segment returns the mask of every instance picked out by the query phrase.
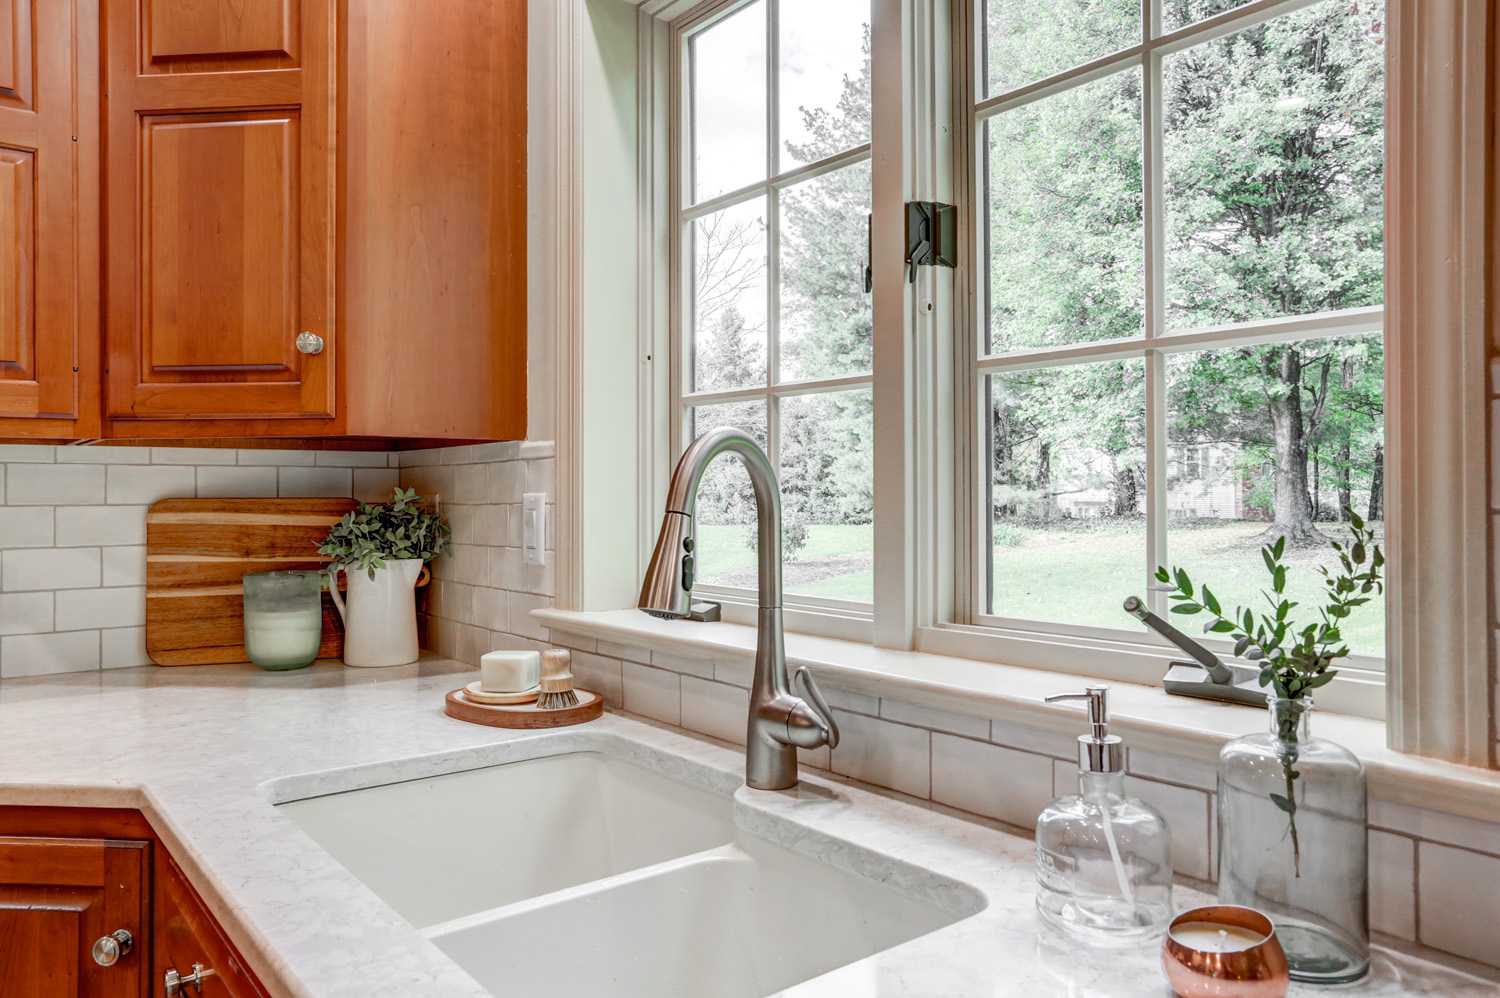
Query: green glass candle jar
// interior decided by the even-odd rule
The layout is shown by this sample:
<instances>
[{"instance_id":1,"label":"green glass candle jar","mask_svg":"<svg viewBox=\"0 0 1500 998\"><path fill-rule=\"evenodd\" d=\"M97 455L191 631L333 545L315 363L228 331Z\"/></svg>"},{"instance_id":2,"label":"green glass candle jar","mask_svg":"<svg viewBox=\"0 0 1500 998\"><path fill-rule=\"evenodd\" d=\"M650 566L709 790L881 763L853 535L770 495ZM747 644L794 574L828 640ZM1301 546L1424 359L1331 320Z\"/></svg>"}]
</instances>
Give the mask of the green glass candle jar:
<instances>
[{"instance_id":1,"label":"green glass candle jar","mask_svg":"<svg viewBox=\"0 0 1500 998\"><path fill-rule=\"evenodd\" d=\"M322 574L316 571L274 571L243 575L245 645L251 662L268 671L282 671L303 668L317 658L322 638Z\"/></svg>"}]
</instances>

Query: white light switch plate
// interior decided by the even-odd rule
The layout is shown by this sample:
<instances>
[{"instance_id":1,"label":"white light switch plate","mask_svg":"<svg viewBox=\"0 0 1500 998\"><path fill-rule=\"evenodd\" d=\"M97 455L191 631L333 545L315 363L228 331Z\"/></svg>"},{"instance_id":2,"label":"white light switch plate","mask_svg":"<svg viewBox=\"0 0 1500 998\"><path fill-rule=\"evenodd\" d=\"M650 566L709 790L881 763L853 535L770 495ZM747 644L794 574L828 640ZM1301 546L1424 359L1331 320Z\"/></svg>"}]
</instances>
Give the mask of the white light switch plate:
<instances>
[{"instance_id":1,"label":"white light switch plate","mask_svg":"<svg viewBox=\"0 0 1500 998\"><path fill-rule=\"evenodd\" d=\"M542 493L528 493L523 496L522 535L523 563L528 566L545 566L546 510L546 495Z\"/></svg>"}]
</instances>

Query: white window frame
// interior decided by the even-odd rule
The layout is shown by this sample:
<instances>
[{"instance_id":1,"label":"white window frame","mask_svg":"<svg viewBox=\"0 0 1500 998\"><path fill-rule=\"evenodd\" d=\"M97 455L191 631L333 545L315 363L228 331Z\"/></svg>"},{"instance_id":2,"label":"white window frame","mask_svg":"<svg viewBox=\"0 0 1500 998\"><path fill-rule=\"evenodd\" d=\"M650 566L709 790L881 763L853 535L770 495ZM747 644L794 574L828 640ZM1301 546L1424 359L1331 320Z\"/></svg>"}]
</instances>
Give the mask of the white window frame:
<instances>
[{"instance_id":1,"label":"white window frame","mask_svg":"<svg viewBox=\"0 0 1500 998\"><path fill-rule=\"evenodd\" d=\"M1497 102L1488 0L1388 0L1387 223L1387 412L1388 682L1377 681L1355 700L1389 699L1390 746L1398 750L1484 767L1493 763L1491 518L1488 485L1489 333L1497 313L1488 275L1497 257L1487 230L1500 199L1493 186L1488 125ZM967 4L948 0L874 0L877 105L873 152L877 204L874 247L876 352L876 644L1123 679L1157 669L1169 656L1141 644L955 625L973 588L953 585L972 549L956 542L972 453L952 447L952 433L972 412L952 365L952 307L970 291L934 271L909 289L902 275L900 199L920 196L953 202L951 172L939 152L917 157L914 138L953 124L954 80L970 70L966 58L951 66L932 43L969 17ZM596 285L578 248L588 237L597 184L590 179L586 117L617 113L602 90L584 83L597 64L588 43L589 0L560 0L553 65L540 67L561 95L547 148L558 170L556 275L558 514L558 608L590 611L627 606L649 551L674 452L668 445L666 172L672 53L670 23L692 11L692 0L623 0L637 9L636 123L640 174L638 379L620 381L617 367L596 375L592 357L619 341L619 323L589 320ZM596 461L623 449L641 455L633 473L640 500L621 510L620 467L601 473ZM792 628L829 634L823 616L787 617ZM639 422L591 418L604 405L638 414ZM960 163L973 152L961 128L953 145ZM640 536L621 544L627 522Z\"/></svg>"},{"instance_id":2,"label":"white window frame","mask_svg":"<svg viewBox=\"0 0 1500 998\"><path fill-rule=\"evenodd\" d=\"M874 372L810 379L780 379L780 194L784 189L872 160L869 141L824 159L787 170L780 170L779 87L780 4L801 0L758 0L766 4L766 178L693 204L691 176L683 163L689 155L692 131L688 50L690 38L757 0L710 0L672 23L672 82L669 114L674 126L669 137L670 245L670 405L669 448L679 455L690 441L693 407L716 404L763 403L766 411L767 453L773 467L780 468L780 407L784 399L874 386ZM763 197L767 228L766 249L766 382L760 385L707 391L694 391L690 353L694 307L692 281L691 228L698 219ZM873 604L788 593L782 599L789 627L867 642L872 636ZM725 619L754 624L757 593L753 588L699 583L694 594L722 603Z\"/></svg>"},{"instance_id":3,"label":"white window frame","mask_svg":"<svg viewBox=\"0 0 1500 998\"><path fill-rule=\"evenodd\" d=\"M1160 33L1159 0L1143 0L1142 37L1136 45L1006 92L980 99L981 81L976 77L988 68L977 64L956 82L960 106L972 109L963 126L974 146L964 200L977 220L985 205L982 131L984 123L997 115L1133 68L1141 70L1145 305L1142 336L993 354L984 353L979 341L985 336L981 227L976 220L968 258L974 283L968 333L961 338L973 394L968 445L974 452L972 515L966 516L974 568L954 584L973 586L967 615L960 607L952 620L1008 634L1025 631L1053 638L1078 638L1162 648L1166 644L1152 632L1125 627L1107 628L985 614L986 556L990 538L986 515L982 382L989 375L1093 362L1139 360L1146 365L1146 553L1139 584L1153 611L1164 616L1169 608L1165 593L1146 592L1154 566L1168 564L1166 492L1168 472L1166 422L1166 356L1175 353L1380 332L1383 327L1383 305L1193 329L1168 330L1165 314L1165 283L1162 70L1163 58L1255 26L1323 0L1260 0L1167 33ZM1384 671L1383 658L1359 655L1340 663L1344 679L1379 685ZM1117 677L1147 683L1159 678L1159 666L1153 662L1119 673ZM976 22L969 32L955 32L955 46L965 38L965 53L980 58ZM1366 687L1363 704L1341 703L1347 709L1376 713L1381 705ZM1204 643L1224 655L1232 653L1232 642L1208 638ZM1342 692L1326 691L1323 700L1343 700Z\"/></svg>"}]
</instances>

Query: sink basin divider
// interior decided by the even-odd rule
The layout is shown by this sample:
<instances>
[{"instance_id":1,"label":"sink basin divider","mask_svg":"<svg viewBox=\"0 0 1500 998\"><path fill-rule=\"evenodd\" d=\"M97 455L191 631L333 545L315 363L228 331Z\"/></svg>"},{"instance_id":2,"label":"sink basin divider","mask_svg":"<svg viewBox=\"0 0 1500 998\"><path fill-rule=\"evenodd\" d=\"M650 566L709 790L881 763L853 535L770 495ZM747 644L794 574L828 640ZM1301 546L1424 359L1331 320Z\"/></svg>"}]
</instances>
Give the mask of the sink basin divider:
<instances>
[{"instance_id":1,"label":"sink basin divider","mask_svg":"<svg viewBox=\"0 0 1500 998\"><path fill-rule=\"evenodd\" d=\"M650 879L716 859L724 859L747 863L753 861L732 842L721 846L556 891L452 919L420 929L422 935L430 940L437 940L474 927L504 920L523 917L538 910L593 895L605 894L624 885Z\"/></svg>"}]
</instances>

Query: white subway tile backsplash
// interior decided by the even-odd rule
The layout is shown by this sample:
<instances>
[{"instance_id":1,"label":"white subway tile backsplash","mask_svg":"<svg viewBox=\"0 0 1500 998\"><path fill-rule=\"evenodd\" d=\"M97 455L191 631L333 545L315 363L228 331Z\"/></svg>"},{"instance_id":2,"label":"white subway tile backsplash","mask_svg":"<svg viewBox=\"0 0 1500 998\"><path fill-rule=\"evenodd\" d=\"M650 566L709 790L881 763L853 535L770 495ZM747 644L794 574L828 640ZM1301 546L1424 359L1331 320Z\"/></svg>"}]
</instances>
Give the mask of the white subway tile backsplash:
<instances>
[{"instance_id":1,"label":"white subway tile backsplash","mask_svg":"<svg viewBox=\"0 0 1500 998\"><path fill-rule=\"evenodd\" d=\"M525 462L513 461L488 465L488 502L500 504L521 504L525 490Z\"/></svg>"},{"instance_id":2,"label":"white subway tile backsplash","mask_svg":"<svg viewBox=\"0 0 1500 998\"><path fill-rule=\"evenodd\" d=\"M936 732L932 737L933 799L951 806L1027 828L1034 827L1038 813L1053 796L1052 760L1046 757Z\"/></svg>"},{"instance_id":3,"label":"white subway tile backsplash","mask_svg":"<svg viewBox=\"0 0 1500 998\"><path fill-rule=\"evenodd\" d=\"M748 691L737 687L701 679L691 675L683 675L680 680L681 708L681 727L740 745L746 742L749 698Z\"/></svg>"},{"instance_id":4,"label":"white subway tile backsplash","mask_svg":"<svg viewBox=\"0 0 1500 998\"><path fill-rule=\"evenodd\" d=\"M146 576L146 549L143 545L133 547L106 547L101 550L102 573L101 584L105 586L140 586L145 584Z\"/></svg>"},{"instance_id":5,"label":"white subway tile backsplash","mask_svg":"<svg viewBox=\"0 0 1500 998\"><path fill-rule=\"evenodd\" d=\"M43 633L53 631L54 592L25 592L0 595L0 635Z\"/></svg>"},{"instance_id":6,"label":"white subway tile backsplash","mask_svg":"<svg viewBox=\"0 0 1500 998\"><path fill-rule=\"evenodd\" d=\"M147 653L144 626L120 627L101 631L101 668L106 669L151 665L152 661Z\"/></svg>"},{"instance_id":7,"label":"white subway tile backsplash","mask_svg":"<svg viewBox=\"0 0 1500 998\"><path fill-rule=\"evenodd\" d=\"M714 663L710 660L680 656L659 652L652 652L650 665L681 674L693 675L704 679L712 679L714 675Z\"/></svg>"},{"instance_id":8,"label":"white subway tile backsplash","mask_svg":"<svg viewBox=\"0 0 1500 998\"><path fill-rule=\"evenodd\" d=\"M844 689L824 683L820 683L820 689L828 703L832 707L874 716L879 715L880 701L878 697ZM814 669L814 681L818 679Z\"/></svg>"},{"instance_id":9,"label":"white subway tile backsplash","mask_svg":"<svg viewBox=\"0 0 1500 998\"><path fill-rule=\"evenodd\" d=\"M8 464L5 473L6 503L11 506L28 505L92 504L104 503L106 493L106 468L98 465Z\"/></svg>"},{"instance_id":10,"label":"white subway tile backsplash","mask_svg":"<svg viewBox=\"0 0 1500 998\"><path fill-rule=\"evenodd\" d=\"M512 593L509 600L510 610L510 629L512 633L540 641L547 641L549 632L530 616L530 611L552 606L550 598L521 593Z\"/></svg>"},{"instance_id":11,"label":"white subway tile backsplash","mask_svg":"<svg viewBox=\"0 0 1500 998\"><path fill-rule=\"evenodd\" d=\"M8 506L0 517L0 549L24 547L51 547L54 543L54 509L50 506Z\"/></svg>"},{"instance_id":12,"label":"white subway tile backsplash","mask_svg":"<svg viewBox=\"0 0 1500 998\"><path fill-rule=\"evenodd\" d=\"M1212 879L1209 828L1213 816L1210 804L1211 795L1206 792L1138 778L1126 778L1126 794L1137 797L1158 810L1166 819L1172 835L1172 861L1176 872L1202 880ZM1076 779L1077 767L1073 765L1073 770Z\"/></svg>"},{"instance_id":13,"label":"white subway tile backsplash","mask_svg":"<svg viewBox=\"0 0 1500 998\"><path fill-rule=\"evenodd\" d=\"M202 498L243 498L276 497L278 489L277 469L269 466L218 466L197 467L197 497Z\"/></svg>"},{"instance_id":14,"label":"white subway tile backsplash","mask_svg":"<svg viewBox=\"0 0 1500 998\"><path fill-rule=\"evenodd\" d=\"M237 463L239 450L232 448L191 447L153 447L148 450L150 463L161 465L233 465ZM129 463L146 463L144 460ZM144 452L145 448L138 448Z\"/></svg>"},{"instance_id":15,"label":"white subway tile backsplash","mask_svg":"<svg viewBox=\"0 0 1500 998\"><path fill-rule=\"evenodd\" d=\"M1371 827L1394 831L1416 838L1430 840L1490 854L1500 857L1500 824L1453 815L1449 815L1407 805L1376 799L1370 801L1368 822Z\"/></svg>"},{"instance_id":16,"label":"white subway tile backsplash","mask_svg":"<svg viewBox=\"0 0 1500 998\"><path fill-rule=\"evenodd\" d=\"M55 459L55 453L58 448L52 445L28 444L2 444L0 448L0 462L11 463L52 463Z\"/></svg>"},{"instance_id":17,"label":"white subway tile backsplash","mask_svg":"<svg viewBox=\"0 0 1500 998\"><path fill-rule=\"evenodd\" d=\"M989 740L1001 745L1026 751L1055 756L1059 758L1077 758L1077 741L1075 736L1025 727L1000 720L991 720Z\"/></svg>"},{"instance_id":18,"label":"white subway tile backsplash","mask_svg":"<svg viewBox=\"0 0 1500 998\"><path fill-rule=\"evenodd\" d=\"M56 595L55 629L59 631L128 627L145 619L145 586L71 590L60 591Z\"/></svg>"},{"instance_id":19,"label":"white subway tile backsplash","mask_svg":"<svg viewBox=\"0 0 1500 998\"><path fill-rule=\"evenodd\" d=\"M1408 941L1416 939L1415 860L1416 843L1411 838L1373 830L1368 833L1368 854L1370 897L1370 926L1373 931L1386 933Z\"/></svg>"},{"instance_id":20,"label":"white subway tile backsplash","mask_svg":"<svg viewBox=\"0 0 1500 998\"><path fill-rule=\"evenodd\" d=\"M514 592L525 591L522 554L519 548L488 548L487 553L490 584L496 588Z\"/></svg>"},{"instance_id":21,"label":"white subway tile backsplash","mask_svg":"<svg viewBox=\"0 0 1500 998\"><path fill-rule=\"evenodd\" d=\"M151 454L150 448L137 446L78 445L68 445L55 448L54 459L59 463L108 464L150 464Z\"/></svg>"},{"instance_id":22,"label":"white subway tile backsplash","mask_svg":"<svg viewBox=\"0 0 1500 998\"><path fill-rule=\"evenodd\" d=\"M41 634L15 635L0 637L0 678L13 678L71 672L97 670L100 666L100 634L96 631L76 631Z\"/></svg>"},{"instance_id":23,"label":"white subway tile backsplash","mask_svg":"<svg viewBox=\"0 0 1500 998\"><path fill-rule=\"evenodd\" d=\"M680 677L676 673L624 661L621 666L624 710L673 725L679 724L681 717Z\"/></svg>"},{"instance_id":24,"label":"white subway tile backsplash","mask_svg":"<svg viewBox=\"0 0 1500 998\"><path fill-rule=\"evenodd\" d=\"M94 587L101 585L100 550L96 548L39 548L6 550L0 557L0 577L5 591L47 590Z\"/></svg>"},{"instance_id":25,"label":"white subway tile backsplash","mask_svg":"<svg viewBox=\"0 0 1500 998\"><path fill-rule=\"evenodd\" d=\"M350 469L319 467L281 467L279 471L279 497L340 497L349 496L352 490L352 473Z\"/></svg>"},{"instance_id":26,"label":"white subway tile backsplash","mask_svg":"<svg viewBox=\"0 0 1500 998\"><path fill-rule=\"evenodd\" d=\"M393 492L399 485L400 471L394 468L355 468L352 477L352 496L365 502L390 501Z\"/></svg>"},{"instance_id":27,"label":"white subway tile backsplash","mask_svg":"<svg viewBox=\"0 0 1500 998\"><path fill-rule=\"evenodd\" d=\"M388 454L384 451L316 451L314 455L314 464L320 466L350 468L387 468L389 464Z\"/></svg>"},{"instance_id":28,"label":"white subway tile backsplash","mask_svg":"<svg viewBox=\"0 0 1500 998\"><path fill-rule=\"evenodd\" d=\"M1493 965L1498 962L1495 944L1495 927L1500 924L1500 892L1493 888L1500 883L1500 858L1429 842L1418 844L1417 882L1419 942L1459 956Z\"/></svg>"},{"instance_id":29,"label":"white subway tile backsplash","mask_svg":"<svg viewBox=\"0 0 1500 998\"><path fill-rule=\"evenodd\" d=\"M924 729L906 726L835 708L835 718L840 728L840 744L832 751L832 772L891 788L919 798L928 798L931 786L930 738L947 736L932 736Z\"/></svg>"},{"instance_id":30,"label":"white subway tile backsplash","mask_svg":"<svg viewBox=\"0 0 1500 998\"><path fill-rule=\"evenodd\" d=\"M619 660L602 655L579 651L574 651L571 657L575 686L599 692L608 707L621 708L623 701L623 685L621 664Z\"/></svg>"},{"instance_id":31,"label":"white subway tile backsplash","mask_svg":"<svg viewBox=\"0 0 1500 998\"><path fill-rule=\"evenodd\" d=\"M509 516L507 507L492 505L478 505L465 508L472 510L471 523L471 541L476 544L493 547L503 547L509 543Z\"/></svg>"},{"instance_id":32,"label":"white subway tile backsplash","mask_svg":"<svg viewBox=\"0 0 1500 998\"><path fill-rule=\"evenodd\" d=\"M108 467L108 502L112 504L151 504L165 498L194 496L196 489L196 469L191 466L159 465L144 466L128 465L113 465ZM88 500L75 500L80 504Z\"/></svg>"},{"instance_id":33,"label":"white subway tile backsplash","mask_svg":"<svg viewBox=\"0 0 1500 998\"><path fill-rule=\"evenodd\" d=\"M291 466L311 466L315 464L316 452L307 450L243 448L236 452L237 464L251 466L258 465L284 467Z\"/></svg>"},{"instance_id":34,"label":"white subway tile backsplash","mask_svg":"<svg viewBox=\"0 0 1500 998\"><path fill-rule=\"evenodd\" d=\"M613 643L600 639L595 645L599 654L618 659L634 661L644 664L649 664L651 659L651 652L641 648ZM723 663L715 662L715 678L724 681L721 671L724 667ZM748 676L746 682L738 685L748 685Z\"/></svg>"},{"instance_id":35,"label":"white subway tile backsplash","mask_svg":"<svg viewBox=\"0 0 1500 998\"><path fill-rule=\"evenodd\" d=\"M1178 784L1213 792L1217 787L1217 767L1209 763L1157 754L1130 748L1127 753L1127 768L1132 774L1161 782Z\"/></svg>"},{"instance_id":36,"label":"white subway tile backsplash","mask_svg":"<svg viewBox=\"0 0 1500 998\"><path fill-rule=\"evenodd\" d=\"M495 631L509 631L508 603L508 594L504 591L484 586L473 589L473 604L474 624Z\"/></svg>"},{"instance_id":37,"label":"white subway tile backsplash","mask_svg":"<svg viewBox=\"0 0 1500 998\"><path fill-rule=\"evenodd\" d=\"M556 460L551 458L523 461L525 472L525 491L532 493L543 493L551 496L554 491Z\"/></svg>"},{"instance_id":38,"label":"white subway tile backsplash","mask_svg":"<svg viewBox=\"0 0 1500 998\"><path fill-rule=\"evenodd\" d=\"M143 545L146 540L146 506L58 506L55 512L55 544L59 547L121 545Z\"/></svg>"},{"instance_id":39,"label":"white subway tile backsplash","mask_svg":"<svg viewBox=\"0 0 1500 998\"><path fill-rule=\"evenodd\" d=\"M986 719L965 715L890 699L881 699L879 708L880 716L902 723L984 740L990 734L990 722Z\"/></svg>"}]
</instances>

